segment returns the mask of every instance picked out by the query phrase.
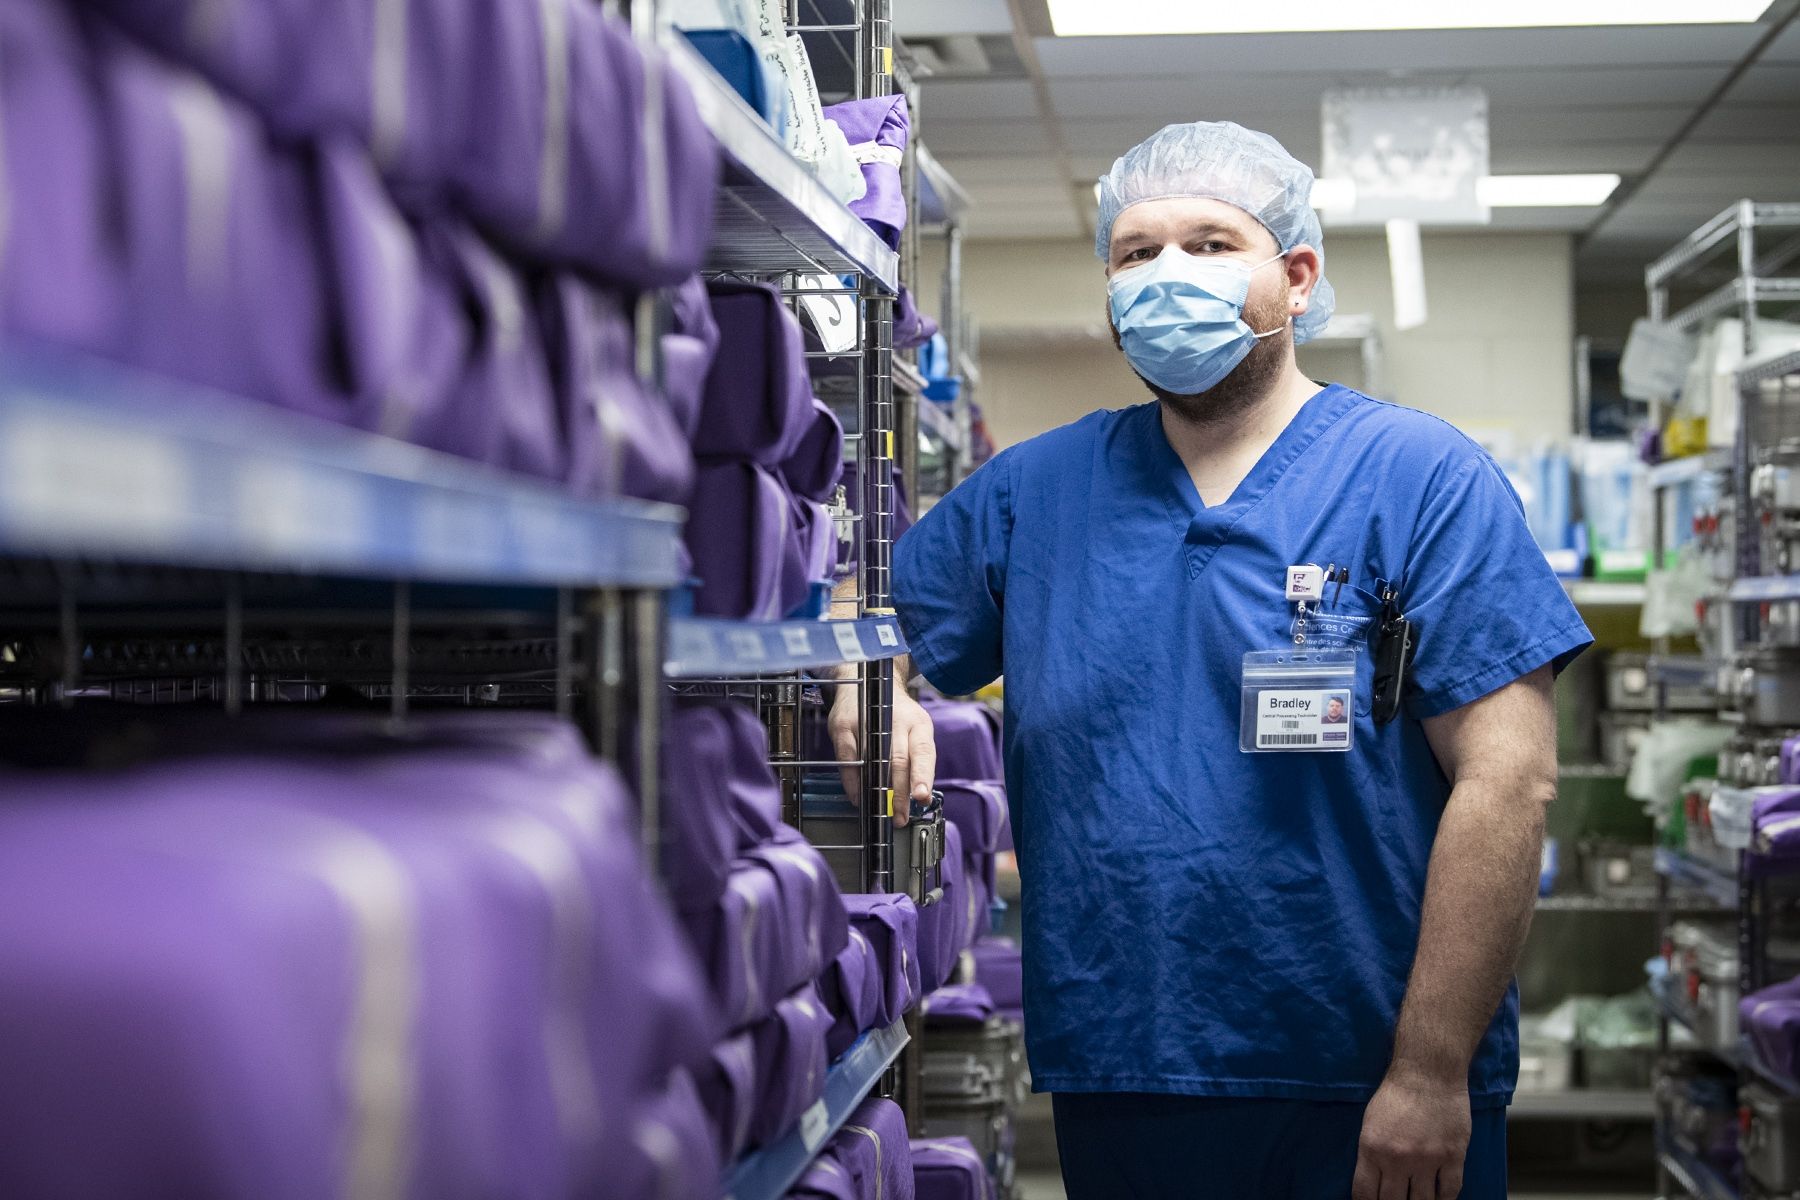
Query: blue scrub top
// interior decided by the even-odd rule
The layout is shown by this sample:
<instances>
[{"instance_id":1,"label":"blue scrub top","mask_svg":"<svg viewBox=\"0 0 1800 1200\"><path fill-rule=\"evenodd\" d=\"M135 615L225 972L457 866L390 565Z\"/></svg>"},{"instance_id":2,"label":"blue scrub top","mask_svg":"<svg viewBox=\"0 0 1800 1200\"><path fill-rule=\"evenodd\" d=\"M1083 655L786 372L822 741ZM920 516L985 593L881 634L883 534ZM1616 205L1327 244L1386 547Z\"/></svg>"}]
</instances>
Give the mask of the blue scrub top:
<instances>
[{"instance_id":1,"label":"blue scrub top","mask_svg":"<svg viewBox=\"0 0 1800 1200\"><path fill-rule=\"evenodd\" d=\"M1455 710L1546 664L1565 665L1592 639L1529 532L1518 499L1488 454L1442 420L1331 385L1309 400L1226 503L1207 509L1162 430L1158 403L1098 413L1000 453L932 509L895 547L894 599L917 666L938 689L962 695L1006 674L1004 758L1022 879L1028 1049L1034 1087L1052 1091L1123 1091L1363 1101L1383 1078L1418 936L1429 855L1449 789L1419 719ZM1349 564L1350 579L1309 632L1308 647L1359 647L1354 749L1348 754L1243 754L1238 747L1242 655L1292 646L1293 606L1283 599L1287 566ZM1370 717L1375 580L1398 581L1403 609L1419 629L1414 681L1400 719L1378 728ZM1517 1075L1517 987L1511 988L1471 1064L1470 1091L1477 1106L1507 1102Z\"/></svg>"}]
</instances>

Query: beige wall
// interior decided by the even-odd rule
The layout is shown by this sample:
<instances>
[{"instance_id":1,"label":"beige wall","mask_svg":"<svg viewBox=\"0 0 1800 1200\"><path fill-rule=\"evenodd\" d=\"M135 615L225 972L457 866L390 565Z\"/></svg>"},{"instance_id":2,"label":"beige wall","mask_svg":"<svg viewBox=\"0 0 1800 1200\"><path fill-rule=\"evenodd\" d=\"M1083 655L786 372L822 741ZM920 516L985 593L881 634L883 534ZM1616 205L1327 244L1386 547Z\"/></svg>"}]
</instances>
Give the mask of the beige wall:
<instances>
[{"instance_id":1,"label":"beige wall","mask_svg":"<svg viewBox=\"0 0 1800 1200\"><path fill-rule=\"evenodd\" d=\"M1402 334L1391 329L1392 303L1385 244L1378 236L1327 235L1327 273L1337 291L1340 313L1374 313L1382 329L1387 397L1441 415L1477 436L1509 435L1524 443L1568 437L1571 426L1573 313L1571 239L1563 234L1427 234L1424 243L1430 321ZM1094 409L1138 403L1149 395L1105 337L1104 278L1089 246L1075 241L973 241L964 247L966 306L989 330L1044 330L1045 338L983 343L981 400L996 441L1003 446L1076 419ZM1361 386L1361 366L1353 352L1302 350L1302 366L1316 376ZM920 290L935 311L941 252L927 239ZM1094 336L1069 336L1084 325Z\"/></svg>"}]
</instances>

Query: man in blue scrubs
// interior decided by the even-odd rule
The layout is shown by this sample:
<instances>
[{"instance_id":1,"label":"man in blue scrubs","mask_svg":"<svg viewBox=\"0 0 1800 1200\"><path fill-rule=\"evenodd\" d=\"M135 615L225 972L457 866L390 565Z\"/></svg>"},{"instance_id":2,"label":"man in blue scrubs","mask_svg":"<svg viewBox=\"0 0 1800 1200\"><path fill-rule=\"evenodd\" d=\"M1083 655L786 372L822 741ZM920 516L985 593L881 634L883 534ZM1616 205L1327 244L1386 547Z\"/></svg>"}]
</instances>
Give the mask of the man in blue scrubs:
<instances>
[{"instance_id":1,"label":"man in blue scrubs","mask_svg":"<svg viewBox=\"0 0 1800 1200\"><path fill-rule=\"evenodd\" d=\"M1545 811L1556 789L1553 677L1591 638L1531 538L1516 497L1490 457L1446 422L1303 376L1293 346L1320 331L1332 310L1308 170L1268 137L1228 124L1170 126L1120 159L1103 182L1098 241L1117 340L1155 400L1100 412L1000 453L919 521L895 548L894 597L917 667L945 694L964 694L1006 674L1005 761L1022 878L1029 1057L1035 1086L1051 1092L1070 1197L1355 1198L1359 1200L1494 1200L1505 1195L1504 1120L1517 1072L1517 993L1510 977L1531 916ZM1354 650L1350 676L1263 686L1245 655L1284 650L1290 658ZM1375 659L1403 615L1417 646L1395 713L1382 712ZM1348 689L1347 722L1320 729L1308 715Z\"/></svg>"}]
</instances>

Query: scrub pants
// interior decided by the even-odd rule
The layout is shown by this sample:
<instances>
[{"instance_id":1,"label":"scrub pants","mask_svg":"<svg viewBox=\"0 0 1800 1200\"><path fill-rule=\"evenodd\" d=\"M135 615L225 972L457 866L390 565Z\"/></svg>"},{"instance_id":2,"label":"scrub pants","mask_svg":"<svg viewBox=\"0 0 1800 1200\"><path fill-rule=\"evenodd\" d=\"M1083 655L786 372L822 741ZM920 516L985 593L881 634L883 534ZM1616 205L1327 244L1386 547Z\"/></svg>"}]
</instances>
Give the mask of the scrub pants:
<instances>
[{"instance_id":1,"label":"scrub pants","mask_svg":"<svg viewBox=\"0 0 1800 1200\"><path fill-rule=\"evenodd\" d=\"M1053 1097L1056 1137L1068 1200L1349 1200L1364 1107L1358 1103L1200 1097L1130 1093L1055 1093ZM1505 1108L1475 1109L1460 1200L1505 1200L1507 1193Z\"/></svg>"}]
</instances>

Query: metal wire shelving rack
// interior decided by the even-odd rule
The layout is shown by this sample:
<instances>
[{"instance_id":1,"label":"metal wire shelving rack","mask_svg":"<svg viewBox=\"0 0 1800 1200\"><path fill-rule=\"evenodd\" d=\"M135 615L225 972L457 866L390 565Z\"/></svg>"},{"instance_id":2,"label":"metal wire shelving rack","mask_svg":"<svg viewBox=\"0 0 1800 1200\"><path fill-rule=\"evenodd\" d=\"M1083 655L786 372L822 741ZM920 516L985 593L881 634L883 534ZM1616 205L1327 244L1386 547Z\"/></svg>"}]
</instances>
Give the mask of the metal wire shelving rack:
<instances>
[{"instance_id":1,"label":"metal wire shelving rack","mask_svg":"<svg viewBox=\"0 0 1800 1200\"><path fill-rule=\"evenodd\" d=\"M1791 232L1775 247L1758 236L1772 230L1800 231L1800 205L1756 203L1745 199L1714 218L1646 270L1651 317L1690 333L1718 317L1735 316L1742 321L1745 367L1737 373L1738 420L1731 450L1663 465L1652 474L1655 491L1654 540L1659 559L1667 541L1665 491L1711 471L1725 476L1737 516L1730 552L1735 576L1721 597L1730 607L1719 654L1722 661L1765 644L1772 608L1800 598L1800 577L1764 574L1762 531L1752 493L1753 472L1796 431L1786 428L1800 412L1800 354L1759 357L1759 323L1773 307L1800 301L1800 278L1791 273L1800 256L1800 236ZM1684 851L1662 848L1657 855L1659 925L1665 939L1678 892L1704 896L1729 915L1736 929L1739 995L1747 995L1779 979L1771 964L1770 939L1777 904L1792 891L1792 880L1753 869L1747 855L1737 854L1734 869ZM1719 1200L1772 1197L1747 1172L1741 1187L1679 1144L1661 1111L1657 1113L1658 1193ZM1764 1066L1748 1043L1713 1045L1698 1037L1694 1015L1666 990L1659 995L1659 1050L1666 1056L1672 1048L1671 1029L1681 1026L1697 1034L1694 1052L1708 1055L1737 1073L1741 1083L1756 1078L1788 1095L1800 1095L1800 1087ZM1671 313L1672 299L1680 293L1694 297ZM1729 265L1717 266L1716 259L1729 252ZM1664 405L1653 405L1653 417L1660 420ZM1783 737L1797 730L1762 730Z\"/></svg>"},{"instance_id":2,"label":"metal wire shelving rack","mask_svg":"<svg viewBox=\"0 0 1800 1200\"><path fill-rule=\"evenodd\" d=\"M629 17L644 46L686 82L725 160L709 271L776 280L797 301L805 276L829 276L858 317L851 363L858 501L841 520L858 545L852 620L756 623L668 617L668 592L680 584L681 510L663 504L576 500L551 487L393 441L90 363L6 353L0 360L0 707L55 709L84 701L217 704L229 712L340 697L380 718L402 719L418 705L548 706L579 721L599 756L633 765L650 861L661 849L660 714L676 690L702 688L749 696L770 722L774 755L796 807L802 775L825 767L801 755L799 712L814 685L804 672L837 669L860 698L864 736L858 786L860 884L869 890L897 891L889 767L895 659L907 650L892 610L890 575L897 425L892 325L899 282L914 269L833 196L672 28L654 0L635 0ZM901 1091L909 1022L867 1034L830 1070L825 1096L791 1133L730 1169L725 1185L738 1200L781 1195L866 1094ZM851 97L890 94L897 84L889 0L858 0L826 13L820 0L790 0L789 27L844 61ZM652 321L640 321L639 369L654 370Z\"/></svg>"},{"instance_id":3,"label":"metal wire shelving rack","mask_svg":"<svg viewBox=\"0 0 1800 1200\"><path fill-rule=\"evenodd\" d=\"M916 280L919 213L916 88L911 87L891 28L889 0L787 0L786 27L805 43L823 102L907 92L916 122L902 168L909 208L908 231L898 251L889 249L797 162L759 119L659 17L649 23L700 100L700 112L724 150L726 169L709 272L773 281L798 315L810 306L832 305L854 336L843 344L809 346L816 392L840 416L857 492L835 506L841 541L854 544L855 572L834 597L832 620L750 623L676 617L669 625L664 674L673 693L731 697L754 705L769 731L773 767L782 783L785 816L825 854L847 889L878 892L917 890L895 829L891 750L897 660L908 649L892 609L891 568L897 476L916 470L918 371L893 350L893 325L900 284ZM784 1194L820 1147L871 1090L916 1107L919 1026L916 1012L894 1026L867 1035L832 1069L825 1096L788 1135L734 1165L726 1184L735 1200ZM860 709L861 762L844 773L822 728L826 688L853 693ZM836 819L823 825L813 815L821 796L843 787Z\"/></svg>"}]
</instances>

